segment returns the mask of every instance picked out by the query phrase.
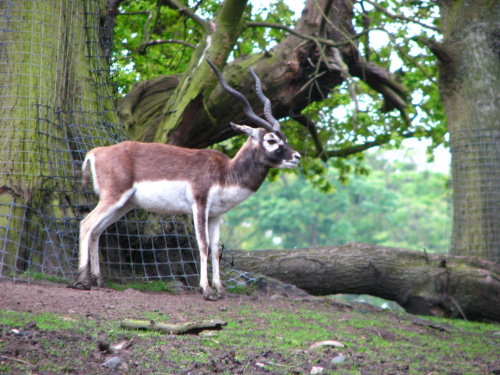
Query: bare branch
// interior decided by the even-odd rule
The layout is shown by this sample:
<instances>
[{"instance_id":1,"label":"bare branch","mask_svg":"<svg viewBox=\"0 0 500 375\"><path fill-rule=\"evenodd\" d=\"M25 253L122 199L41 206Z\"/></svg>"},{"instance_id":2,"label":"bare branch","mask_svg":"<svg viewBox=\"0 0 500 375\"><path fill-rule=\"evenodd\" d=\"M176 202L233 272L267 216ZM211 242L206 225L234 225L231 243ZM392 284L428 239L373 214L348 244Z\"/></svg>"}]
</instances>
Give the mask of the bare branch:
<instances>
[{"instance_id":1,"label":"bare branch","mask_svg":"<svg viewBox=\"0 0 500 375\"><path fill-rule=\"evenodd\" d=\"M170 39L167 39L163 40L155 40L147 42L141 45L139 49L139 53L143 54L146 50L148 47L156 45L169 44L178 44L183 45L190 48L195 49L197 46L193 44L186 42L182 40Z\"/></svg>"},{"instance_id":2,"label":"bare branch","mask_svg":"<svg viewBox=\"0 0 500 375\"><path fill-rule=\"evenodd\" d=\"M324 52L322 46L318 43L317 47L321 58L324 62L329 70L334 69L339 71L342 78L347 84L350 95L354 103L355 107L353 115L353 129L356 130L357 119L357 115L359 111L359 104L356 93L355 88L355 83L350 74L348 70L348 66L344 61L340 52L337 48L331 47L333 62L330 62Z\"/></svg>"},{"instance_id":3,"label":"bare branch","mask_svg":"<svg viewBox=\"0 0 500 375\"><path fill-rule=\"evenodd\" d=\"M369 141L359 145L356 145L342 149L334 150L327 150L326 154L328 158L333 157L346 157L350 155L362 152L374 147L380 146L388 143L391 139L389 136L385 135L377 137L374 141ZM402 137L405 138L411 138L415 136L415 132L410 132L399 135Z\"/></svg>"},{"instance_id":4,"label":"bare branch","mask_svg":"<svg viewBox=\"0 0 500 375\"><path fill-rule=\"evenodd\" d=\"M325 152L323 145L319 137L315 123L308 117L302 114L299 115L291 116L292 119L296 121L300 124L307 128L312 138L315 145L316 151L316 156L320 158L325 162L329 161L328 160L328 156Z\"/></svg>"},{"instance_id":5,"label":"bare branch","mask_svg":"<svg viewBox=\"0 0 500 375\"><path fill-rule=\"evenodd\" d=\"M318 31L318 36L319 34L322 38L323 37L325 36L326 24L326 15L329 13L333 3L333 0L328 0L326 4L322 13L323 15Z\"/></svg>"},{"instance_id":6,"label":"bare branch","mask_svg":"<svg viewBox=\"0 0 500 375\"><path fill-rule=\"evenodd\" d=\"M362 34L357 35L353 35L349 33L345 33L347 32L341 28L336 24L330 20L326 12L327 10L329 11L330 9L327 4L324 11L320 6L317 0L316 0L315 3L316 7L318 8L322 15L321 23L320 28L326 26L327 22L332 29L333 29L345 38L347 42L344 44L353 44L354 47L354 40L358 39Z\"/></svg>"},{"instance_id":7,"label":"bare branch","mask_svg":"<svg viewBox=\"0 0 500 375\"><path fill-rule=\"evenodd\" d=\"M270 28L281 29L286 31L293 35L305 40L316 41L322 44L330 46L336 47L344 45L351 43L351 41L347 40L343 42L335 43L329 40L322 38L314 37L310 35L307 35L296 32L293 28L279 24L268 23L264 22L247 22L246 25L248 27L265 27Z\"/></svg>"},{"instance_id":8,"label":"bare branch","mask_svg":"<svg viewBox=\"0 0 500 375\"><path fill-rule=\"evenodd\" d=\"M163 0L163 4L184 14L191 19L205 30L209 30L209 22L199 17L188 7L183 4L177 0Z\"/></svg>"},{"instance_id":9,"label":"bare branch","mask_svg":"<svg viewBox=\"0 0 500 375\"><path fill-rule=\"evenodd\" d=\"M452 62L452 58L448 52L441 43L440 43L433 39L424 37L415 37L414 39L418 42L420 42L429 48L434 55L442 62L444 63L448 63Z\"/></svg>"},{"instance_id":10,"label":"bare branch","mask_svg":"<svg viewBox=\"0 0 500 375\"><path fill-rule=\"evenodd\" d=\"M346 157L350 155L362 152L374 147L380 146L389 142L389 139L385 140L379 140L367 142L363 144L359 145L352 146L344 149L332 150L326 151L327 158L336 157Z\"/></svg>"},{"instance_id":11,"label":"bare branch","mask_svg":"<svg viewBox=\"0 0 500 375\"><path fill-rule=\"evenodd\" d=\"M352 146L336 150L325 150L318 134L316 124L308 117L302 114L300 115L295 115L290 117L308 129L310 133L316 149L316 157L318 157L325 162L330 158L335 157L346 157L350 155L362 152L374 147L380 146L389 143L392 137L385 135L379 136L373 141L368 141L362 144ZM411 138L415 136L416 132L407 132L399 135L403 138Z\"/></svg>"},{"instance_id":12,"label":"bare branch","mask_svg":"<svg viewBox=\"0 0 500 375\"><path fill-rule=\"evenodd\" d=\"M418 62L404 51L396 42L396 40L394 36L386 31L387 34L393 44L397 49L401 55L402 55L407 59L418 69L424 74L429 81L436 85L438 85L437 84L436 80L432 77L422 68Z\"/></svg>"},{"instance_id":13,"label":"bare branch","mask_svg":"<svg viewBox=\"0 0 500 375\"><path fill-rule=\"evenodd\" d=\"M425 28L439 32L441 30L437 27L428 25L424 23L405 16L393 14L388 11L382 6L373 1L369 0L362 0L365 1L374 7L379 11L389 17L393 19L400 20L417 24Z\"/></svg>"},{"instance_id":14,"label":"bare branch","mask_svg":"<svg viewBox=\"0 0 500 375\"><path fill-rule=\"evenodd\" d=\"M303 92L316 82L319 78L327 73L327 72L324 71L315 75L304 84L298 91L294 93L294 95L290 97L283 102L284 105L291 106L295 99L300 96Z\"/></svg>"}]
</instances>

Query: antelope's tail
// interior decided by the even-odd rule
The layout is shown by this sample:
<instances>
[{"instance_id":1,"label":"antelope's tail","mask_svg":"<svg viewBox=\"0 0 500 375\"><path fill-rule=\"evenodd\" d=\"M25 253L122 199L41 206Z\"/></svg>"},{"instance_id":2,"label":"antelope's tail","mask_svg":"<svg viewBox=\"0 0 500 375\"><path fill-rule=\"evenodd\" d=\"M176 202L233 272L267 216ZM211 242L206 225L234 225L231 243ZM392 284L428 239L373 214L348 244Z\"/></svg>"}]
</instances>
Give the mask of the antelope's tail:
<instances>
[{"instance_id":1,"label":"antelope's tail","mask_svg":"<svg viewBox=\"0 0 500 375\"><path fill-rule=\"evenodd\" d=\"M88 168L90 164L90 168L92 175L93 183L93 187L96 194L99 194L99 191L95 177L95 168L94 164L95 162L95 158L93 154L89 153L88 153L85 158L82 165L82 187L84 188L87 186L89 178Z\"/></svg>"}]
</instances>

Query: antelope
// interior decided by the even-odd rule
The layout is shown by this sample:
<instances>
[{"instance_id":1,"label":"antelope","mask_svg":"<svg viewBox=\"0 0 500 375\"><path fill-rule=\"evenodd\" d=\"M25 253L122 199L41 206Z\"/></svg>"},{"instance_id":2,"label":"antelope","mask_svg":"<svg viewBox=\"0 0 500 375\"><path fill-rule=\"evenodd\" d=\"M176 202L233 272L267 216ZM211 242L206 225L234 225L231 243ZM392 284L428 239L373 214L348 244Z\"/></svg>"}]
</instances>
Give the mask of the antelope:
<instances>
[{"instance_id":1,"label":"antelope","mask_svg":"<svg viewBox=\"0 0 500 375\"><path fill-rule=\"evenodd\" d=\"M72 286L81 289L90 289L92 285L103 286L100 270L98 244L101 233L109 226L135 207L162 214L192 214L200 255L200 285L204 299L214 301L225 297L225 289L220 279L219 262L219 244L221 216L245 200L258 190L271 168L295 168L300 160L300 154L291 148L281 130L279 122L272 116L270 100L263 93L261 81L250 67L250 72L255 81L257 95L264 105L265 120L255 114L245 96L228 85L219 70L208 60L222 87L241 102L248 118L259 127L255 128L245 125L230 124L235 131L249 137L233 159L220 152L209 149L192 149L164 144L127 141L110 146L94 148L87 153L82 166L84 187L87 180L87 170L90 165L94 191L99 195L98 205L80 222L79 245L79 265L76 282ZM211 252L213 276L212 284L217 292L216 296L210 287L207 272L209 248ZM90 254L90 276L88 268Z\"/></svg>"}]
</instances>

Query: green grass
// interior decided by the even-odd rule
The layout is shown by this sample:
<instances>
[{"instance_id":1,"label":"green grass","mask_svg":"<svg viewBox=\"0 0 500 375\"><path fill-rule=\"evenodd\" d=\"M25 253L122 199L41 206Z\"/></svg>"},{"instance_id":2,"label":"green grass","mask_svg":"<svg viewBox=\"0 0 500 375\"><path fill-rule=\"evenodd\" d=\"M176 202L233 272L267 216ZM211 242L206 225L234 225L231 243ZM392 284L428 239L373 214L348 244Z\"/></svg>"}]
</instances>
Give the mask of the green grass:
<instances>
[{"instance_id":1,"label":"green grass","mask_svg":"<svg viewBox=\"0 0 500 375\"><path fill-rule=\"evenodd\" d=\"M111 282L106 283L106 287L117 290L121 290L132 289L144 292L161 292L166 293L175 294L173 288L165 282L161 281L156 281L140 282L136 281L134 282L130 282L126 284L113 283Z\"/></svg>"},{"instance_id":2,"label":"green grass","mask_svg":"<svg viewBox=\"0 0 500 375\"><path fill-rule=\"evenodd\" d=\"M78 321L66 317L62 317L56 314L48 313L34 314L26 312L16 312L0 310L0 324L1 324L15 328L22 327L31 322L35 322L38 328L42 330L56 330L73 329L78 327Z\"/></svg>"},{"instance_id":3,"label":"green grass","mask_svg":"<svg viewBox=\"0 0 500 375\"><path fill-rule=\"evenodd\" d=\"M66 283L66 279L62 277L48 275L44 273L31 270L27 270L22 273L15 275L12 273L9 274L9 277L14 278L30 280L37 281L46 281L65 284Z\"/></svg>"},{"instance_id":4,"label":"green grass","mask_svg":"<svg viewBox=\"0 0 500 375\"><path fill-rule=\"evenodd\" d=\"M480 374L479 367L470 366L479 361L488 363L497 359L500 338L492 333L500 330L499 325L424 317L428 322L449 327L450 333L412 323L412 317L403 313L365 311L361 306L345 311L311 308L308 304L296 303L289 309L269 307L264 310L256 307L250 302L245 302L228 315L229 324L213 338L193 335L171 336L156 332L140 331L131 331L120 328L117 320L95 320L82 317L68 317L47 313L37 314L0 311L0 324L3 328L3 332L35 322L39 330L47 333L40 344L49 360L41 364L37 371L49 373L70 373L84 357L89 361L96 356L98 338L115 343L125 338L133 339L134 360L143 371L154 373L175 373L195 365L212 366L214 358L219 362L224 361L223 353L231 353L235 361L240 363L247 373L252 373L257 362L271 373L291 373L294 368L329 358L337 352L346 356L346 361L329 372L322 373L359 374L362 369L389 363L405 367L400 372L415 374L433 371L437 374L460 370L465 374ZM312 343L325 340L336 340L345 344L346 348L307 350ZM175 321L175 317L170 317L161 312L142 312L144 318L159 321ZM23 364L7 361L0 361L0 373L9 373ZM225 318L226 310L211 318ZM1 340L0 351L4 348L9 340ZM37 363L37 358L26 358L30 363Z\"/></svg>"}]
</instances>

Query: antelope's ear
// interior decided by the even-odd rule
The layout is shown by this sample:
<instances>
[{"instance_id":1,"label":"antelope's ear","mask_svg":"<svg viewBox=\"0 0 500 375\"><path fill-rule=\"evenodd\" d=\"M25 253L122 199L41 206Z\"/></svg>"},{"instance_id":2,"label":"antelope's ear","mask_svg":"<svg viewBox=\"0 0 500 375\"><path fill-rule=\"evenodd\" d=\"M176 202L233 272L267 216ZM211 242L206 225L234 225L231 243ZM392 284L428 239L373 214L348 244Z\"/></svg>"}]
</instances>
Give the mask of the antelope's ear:
<instances>
[{"instance_id":1,"label":"antelope's ear","mask_svg":"<svg viewBox=\"0 0 500 375\"><path fill-rule=\"evenodd\" d=\"M238 125L231 122L230 123L230 124L235 131L239 133L245 134L253 138L253 139L258 140L259 132L256 128L254 128L244 125Z\"/></svg>"}]
</instances>

